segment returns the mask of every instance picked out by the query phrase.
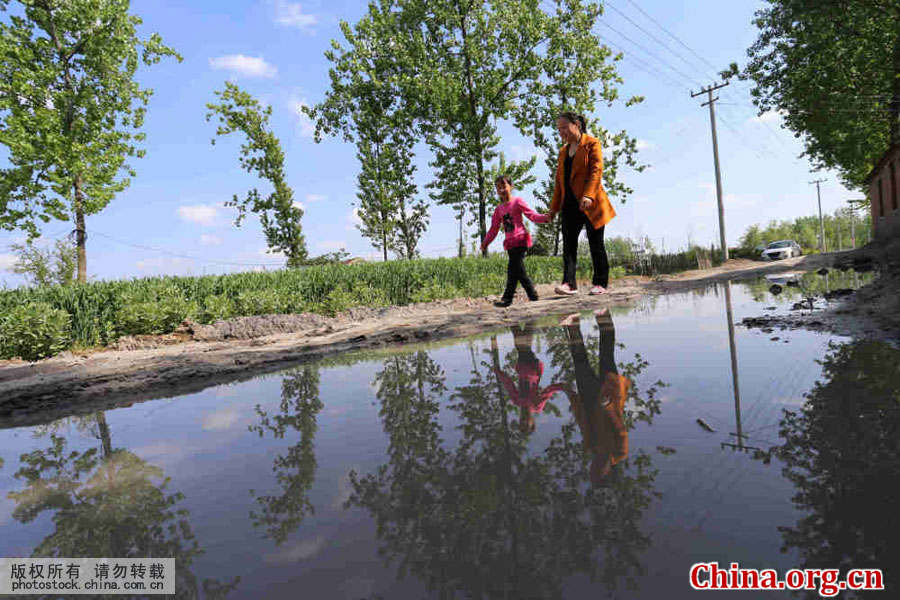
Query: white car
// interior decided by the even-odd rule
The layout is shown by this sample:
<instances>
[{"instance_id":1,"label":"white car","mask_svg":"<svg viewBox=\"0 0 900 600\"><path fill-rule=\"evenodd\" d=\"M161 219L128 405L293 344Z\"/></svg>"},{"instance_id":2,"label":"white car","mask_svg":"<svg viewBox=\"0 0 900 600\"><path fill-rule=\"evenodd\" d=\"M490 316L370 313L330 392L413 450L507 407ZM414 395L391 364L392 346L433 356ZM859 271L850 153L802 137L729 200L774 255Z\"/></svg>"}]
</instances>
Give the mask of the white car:
<instances>
[{"instance_id":1,"label":"white car","mask_svg":"<svg viewBox=\"0 0 900 600\"><path fill-rule=\"evenodd\" d=\"M782 240L770 243L767 247L761 254L762 260L777 260L799 256L803 254L801 247L794 240Z\"/></svg>"}]
</instances>

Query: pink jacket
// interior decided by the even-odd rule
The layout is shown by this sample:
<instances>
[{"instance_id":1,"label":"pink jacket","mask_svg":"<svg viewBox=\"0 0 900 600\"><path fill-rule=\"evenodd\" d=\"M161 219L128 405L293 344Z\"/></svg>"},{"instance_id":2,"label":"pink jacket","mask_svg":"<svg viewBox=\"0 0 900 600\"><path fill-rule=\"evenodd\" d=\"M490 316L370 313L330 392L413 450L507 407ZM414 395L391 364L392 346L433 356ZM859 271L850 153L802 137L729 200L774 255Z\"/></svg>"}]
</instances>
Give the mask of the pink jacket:
<instances>
[{"instance_id":1,"label":"pink jacket","mask_svg":"<svg viewBox=\"0 0 900 600\"><path fill-rule=\"evenodd\" d=\"M519 385L517 389L515 381L507 374L495 368L495 373L500 380L512 403L520 407L528 409L532 413L541 413L548 400L556 393L567 391L563 384L554 384L542 389L538 388L543 371L543 363L539 361L535 364L517 364L515 368L517 372Z\"/></svg>"},{"instance_id":2,"label":"pink jacket","mask_svg":"<svg viewBox=\"0 0 900 600\"><path fill-rule=\"evenodd\" d=\"M511 248L522 247L528 248L532 246L532 240L523 222L523 215L528 217L534 223L548 223L552 217L548 214L540 214L531 209L521 197L511 197L508 202L498 205L493 214L491 226L481 247L486 248L495 238L502 223L505 234L504 250L510 250Z\"/></svg>"}]
</instances>

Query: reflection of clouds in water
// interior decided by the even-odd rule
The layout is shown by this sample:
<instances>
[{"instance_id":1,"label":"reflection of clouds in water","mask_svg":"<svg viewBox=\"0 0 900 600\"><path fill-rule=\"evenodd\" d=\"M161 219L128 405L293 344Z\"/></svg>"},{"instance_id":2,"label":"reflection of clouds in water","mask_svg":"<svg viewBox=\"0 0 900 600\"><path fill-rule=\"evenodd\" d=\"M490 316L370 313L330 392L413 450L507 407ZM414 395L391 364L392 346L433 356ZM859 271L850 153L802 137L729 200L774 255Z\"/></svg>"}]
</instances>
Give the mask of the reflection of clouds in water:
<instances>
[{"instance_id":1,"label":"reflection of clouds in water","mask_svg":"<svg viewBox=\"0 0 900 600\"><path fill-rule=\"evenodd\" d=\"M0 489L0 527L1 527L12 520L12 512L15 506L15 503L7 499L7 496L11 490Z\"/></svg>"},{"instance_id":2,"label":"reflection of clouds in water","mask_svg":"<svg viewBox=\"0 0 900 600\"><path fill-rule=\"evenodd\" d=\"M798 407L804 405L807 399L797 396L787 396L789 397L784 397L773 399L772 404L776 406L791 406Z\"/></svg>"},{"instance_id":3,"label":"reflection of clouds in water","mask_svg":"<svg viewBox=\"0 0 900 600\"><path fill-rule=\"evenodd\" d=\"M213 411L205 415L202 420L201 426L204 431L224 431L229 429L241 420L241 413L235 407L225 407Z\"/></svg>"},{"instance_id":4,"label":"reflection of clouds in water","mask_svg":"<svg viewBox=\"0 0 900 600\"><path fill-rule=\"evenodd\" d=\"M358 466L353 466L345 472L345 473L338 482L338 488L336 496L330 505L332 509L337 510L342 509L344 505L349 499L353 492L353 488L349 476L350 472L354 470L358 472L360 470Z\"/></svg>"},{"instance_id":5,"label":"reflection of clouds in water","mask_svg":"<svg viewBox=\"0 0 900 600\"><path fill-rule=\"evenodd\" d=\"M267 564L274 565L288 565L317 556L321 550L325 547L327 541L324 536L320 535L313 538L309 538L283 547L276 552L265 556L264 560Z\"/></svg>"},{"instance_id":6,"label":"reflection of clouds in water","mask_svg":"<svg viewBox=\"0 0 900 600\"><path fill-rule=\"evenodd\" d=\"M356 600L360 598L367 598L373 595L375 580L371 578L358 576L345 580L340 586L340 590L344 593L344 597L348 600Z\"/></svg>"},{"instance_id":7,"label":"reflection of clouds in water","mask_svg":"<svg viewBox=\"0 0 900 600\"><path fill-rule=\"evenodd\" d=\"M240 385L222 385L211 390L211 395L214 397L219 399L237 397L240 393Z\"/></svg>"},{"instance_id":8,"label":"reflection of clouds in water","mask_svg":"<svg viewBox=\"0 0 900 600\"><path fill-rule=\"evenodd\" d=\"M157 442L152 444L135 448L131 451L136 455L148 462L164 468L168 468L187 458L191 454L197 449L188 447L182 443Z\"/></svg>"}]
</instances>

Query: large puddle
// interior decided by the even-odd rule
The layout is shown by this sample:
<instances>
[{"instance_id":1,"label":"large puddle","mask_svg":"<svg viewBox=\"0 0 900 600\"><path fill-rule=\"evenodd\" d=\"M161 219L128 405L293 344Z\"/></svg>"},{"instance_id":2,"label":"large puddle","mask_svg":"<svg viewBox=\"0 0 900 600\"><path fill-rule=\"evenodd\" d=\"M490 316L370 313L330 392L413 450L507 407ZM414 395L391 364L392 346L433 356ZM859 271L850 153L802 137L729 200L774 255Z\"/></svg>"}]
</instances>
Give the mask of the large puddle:
<instances>
[{"instance_id":1,"label":"large puddle","mask_svg":"<svg viewBox=\"0 0 900 600\"><path fill-rule=\"evenodd\" d=\"M856 286L859 277L834 272L827 283L813 275L771 293L772 281L721 285L692 293L645 299L635 306L567 319L554 317L471 339L395 353L356 354L170 400L148 402L29 428L0 430L0 556L176 557L179 598L497 598L690 597L689 568L699 561L754 568L882 568L888 590L893 589L900 518L900 353L880 343L859 343L805 331L763 333L738 326L743 317L788 310L812 288Z\"/></svg>"}]
</instances>

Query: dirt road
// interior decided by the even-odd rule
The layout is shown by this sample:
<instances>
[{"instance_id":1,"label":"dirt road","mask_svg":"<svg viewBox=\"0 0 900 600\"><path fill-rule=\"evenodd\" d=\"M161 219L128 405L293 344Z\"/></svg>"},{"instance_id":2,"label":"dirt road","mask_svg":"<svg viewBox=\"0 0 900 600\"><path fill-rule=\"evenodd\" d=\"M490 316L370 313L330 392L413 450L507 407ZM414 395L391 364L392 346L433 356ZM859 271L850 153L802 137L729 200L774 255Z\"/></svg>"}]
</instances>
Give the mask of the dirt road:
<instances>
[{"instance_id":1,"label":"dirt road","mask_svg":"<svg viewBox=\"0 0 900 600\"><path fill-rule=\"evenodd\" d=\"M717 268L655 278L629 277L613 282L609 296L554 296L551 285L537 286L541 299L532 303L518 297L511 308L501 309L492 306L493 298L454 300L382 309L357 308L334 318L311 315L244 318L208 326L194 325L175 335L123 340L117 348L77 355L69 353L35 363L0 361L0 427L24 426L125 403L193 393L217 384L252 378L264 373L345 351L464 336L530 318L578 311L616 303L626 303L644 295L682 291L719 281L743 279L790 270L816 270L848 257L848 253L808 256L772 263L735 259Z\"/></svg>"}]
</instances>

